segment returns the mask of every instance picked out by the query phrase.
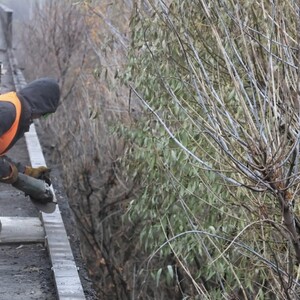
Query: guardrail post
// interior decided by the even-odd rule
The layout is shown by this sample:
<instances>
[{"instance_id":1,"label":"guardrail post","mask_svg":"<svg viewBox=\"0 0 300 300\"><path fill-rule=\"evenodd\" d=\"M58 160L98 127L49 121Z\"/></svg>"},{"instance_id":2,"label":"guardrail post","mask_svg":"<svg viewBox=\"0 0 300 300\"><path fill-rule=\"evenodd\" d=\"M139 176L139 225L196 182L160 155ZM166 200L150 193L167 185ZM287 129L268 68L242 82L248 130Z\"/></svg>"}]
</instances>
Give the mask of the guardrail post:
<instances>
[{"instance_id":1,"label":"guardrail post","mask_svg":"<svg viewBox=\"0 0 300 300\"><path fill-rule=\"evenodd\" d=\"M2 27L4 31L4 34L6 42L6 47L8 48L12 48L12 28L13 14L13 10L10 9L4 5L0 4L0 16L2 24Z\"/></svg>"}]
</instances>

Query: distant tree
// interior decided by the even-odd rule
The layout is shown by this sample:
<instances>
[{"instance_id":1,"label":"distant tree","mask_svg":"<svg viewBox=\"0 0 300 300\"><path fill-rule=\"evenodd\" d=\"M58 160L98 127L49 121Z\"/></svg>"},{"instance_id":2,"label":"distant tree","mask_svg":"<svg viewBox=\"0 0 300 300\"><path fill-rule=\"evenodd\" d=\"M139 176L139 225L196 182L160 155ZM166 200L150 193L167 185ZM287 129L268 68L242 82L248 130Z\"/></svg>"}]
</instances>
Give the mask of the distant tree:
<instances>
[{"instance_id":1,"label":"distant tree","mask_svg":"<svg viewBox=\"0 0 300 300\"><path fill-rule=\"evenodd\" d=\"M25 74L28 79L32 79L41 76L53 76L60 79L60 83L64 92L63 98L65 98L71 93L72 89L77 81L86 53L86 48L85 41L86 36L84 16L83 12L79 10L78 6L74 5L72 1L65 1L49 0L42 6L38 3L32 8L34 17L23 25L23 35L21 50L27 55L24 57L19 56L22 64L27 59Z\"/></svg>"}]
</instances>

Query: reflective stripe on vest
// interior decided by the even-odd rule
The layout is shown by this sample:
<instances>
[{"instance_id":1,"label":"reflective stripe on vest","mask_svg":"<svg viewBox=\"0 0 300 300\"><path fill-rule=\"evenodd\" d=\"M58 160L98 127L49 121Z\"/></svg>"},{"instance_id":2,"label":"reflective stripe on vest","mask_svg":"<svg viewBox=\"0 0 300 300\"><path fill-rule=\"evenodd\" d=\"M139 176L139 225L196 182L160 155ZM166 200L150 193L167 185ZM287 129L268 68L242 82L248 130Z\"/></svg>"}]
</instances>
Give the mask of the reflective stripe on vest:
<instances>
[{"instance_id":1,"label":"reflective stripe on vest","mask_svg":"<svg viewBox=\"0 0 300 300\"><path fill-rule=\"evenodd\" d=\"M4 133L0 138L0 156L5 154L6 150L9 146L13 140L17 133L18 128L21 114L21 104L16 94L16 92L9 92L0 96L0 102L7 102L11 103L15 106L16 112L16 117L12 125L9 130Z\"/></svg>"}]
</instances>

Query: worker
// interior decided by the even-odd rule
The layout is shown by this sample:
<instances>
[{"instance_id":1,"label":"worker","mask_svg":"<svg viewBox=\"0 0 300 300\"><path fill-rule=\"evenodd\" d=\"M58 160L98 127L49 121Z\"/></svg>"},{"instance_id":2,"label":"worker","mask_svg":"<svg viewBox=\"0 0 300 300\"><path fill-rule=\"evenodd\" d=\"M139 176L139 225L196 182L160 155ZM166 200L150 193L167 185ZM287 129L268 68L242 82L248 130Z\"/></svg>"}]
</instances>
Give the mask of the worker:
<instances>
[{"instance_id":1,"label":"worker","mask_svg":"<svg viewBox=\"0 0 300 300\"><path fill-rule=\"evenodd\" d=\"M23 137L25 132L29 131L30 124L36 119L55 112L59 104L60 92L59 86L56 80L52 78L41 78L30 83L18 92L11 92L0 95L0 182L9 184L13 184L17 181L19 172L35 178L46 180L49 184L50 180L50 170L45 166L34 168L30 166L25 166L18 162L17 163L5 155L6 152L22 137Z\"/></svg>"}]
</instances>

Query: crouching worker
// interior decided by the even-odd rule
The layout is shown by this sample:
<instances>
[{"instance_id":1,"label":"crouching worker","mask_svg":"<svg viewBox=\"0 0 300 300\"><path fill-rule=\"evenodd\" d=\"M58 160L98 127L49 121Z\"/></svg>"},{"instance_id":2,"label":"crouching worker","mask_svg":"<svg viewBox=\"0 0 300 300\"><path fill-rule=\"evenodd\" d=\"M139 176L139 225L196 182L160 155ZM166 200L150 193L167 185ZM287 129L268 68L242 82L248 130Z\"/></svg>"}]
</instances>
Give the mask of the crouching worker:
<instances>
[{"instance_id":1,"label":"crouching worker","mask_svg":"<svg viewBox=\"0 0 300 300\"><path fill-rule=\"evenodd\" d=\"M50 184L50 171L47 167L43 166L35 168L29 166L25 166L20 163L15 162L5 155L5 154L20 138L24 136L24 133L29 131L30 124L36 119L55 112L59 104L60 90L57 81L51 78L41 78L30 83L18 92L11 92L0 95L0 182L13 185L17 187L18 178L23 174L38 179L42 179Z\"/></svg>"}]
</instances>

